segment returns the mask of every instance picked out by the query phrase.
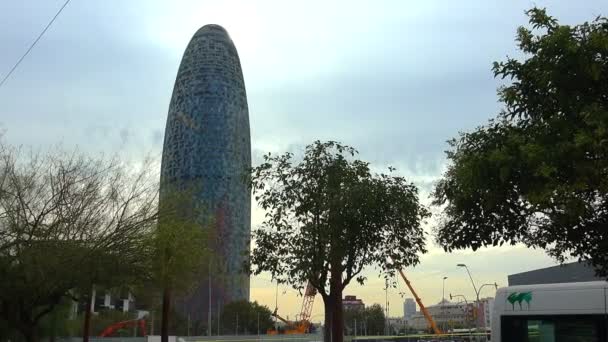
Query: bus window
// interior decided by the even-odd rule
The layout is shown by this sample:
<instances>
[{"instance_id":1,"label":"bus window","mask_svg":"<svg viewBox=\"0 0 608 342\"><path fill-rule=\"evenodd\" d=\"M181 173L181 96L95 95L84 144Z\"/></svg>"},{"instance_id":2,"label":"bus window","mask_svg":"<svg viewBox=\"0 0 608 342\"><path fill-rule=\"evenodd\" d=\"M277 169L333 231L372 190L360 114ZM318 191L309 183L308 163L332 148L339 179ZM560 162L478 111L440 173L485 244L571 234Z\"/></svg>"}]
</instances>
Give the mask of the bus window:
<instances>
[{"instance_id":1,"label":"bus window","mask_svg":"<svg viewBox=\"0 0 608 342\"><path fill-rule=\"evenodd\" d=\"M598 342L606 340L606 318L602 315L582 315L576 316L565 315L561 316L502 316L502 341L541 342Z\"/></svg>"},{"instance_id":2,"label":"bus window","mask_svg":"<svg viewBox=\"0 0 608 342\"><path fill-rule=\"evenodd\" d=\"M552 321L534 320L527 320L527 335L528 341L533 342L552 342L556 341L555 336L555 325Z\"/></svg>"}]
</instances>

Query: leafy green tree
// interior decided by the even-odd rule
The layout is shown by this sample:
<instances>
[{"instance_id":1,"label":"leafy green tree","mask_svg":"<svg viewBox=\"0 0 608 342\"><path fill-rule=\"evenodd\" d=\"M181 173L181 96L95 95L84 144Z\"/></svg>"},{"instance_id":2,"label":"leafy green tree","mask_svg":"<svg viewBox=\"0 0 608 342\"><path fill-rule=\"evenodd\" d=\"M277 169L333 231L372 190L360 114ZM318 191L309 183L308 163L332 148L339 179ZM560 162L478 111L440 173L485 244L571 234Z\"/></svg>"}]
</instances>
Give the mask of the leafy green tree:
<instances>
[{"instance_id":1,"label":"leafy green tree","mask_svg":"<svg viewBox=\"0 0 608 342\"><path fill-rule=\"evenodd\" d=\"M347 336L348 335L355 335L355 321L357 326L357 335L363 335L359 332L363 330L364 322L364 309L348 309L344 311L344 323Z\"/></svg>"},{"instance_id":2,"label":"leafy green tree","mask_svg":"<svg viewBox=\"0 0 608 342\"><path fill-rule=\"evenodd\" d=\"M273 322L272 313L268 307L258 304L257 301L252 302L244 301L234 301L224 306L220 321L222 329L222 333L230 335L235 334L262 334L266 334L266 331L273 326Z\"/></svg>"},{"instance_id":3,"label":"leafy green tree","mask_svg":"<svg viewBox=\"0 0 608 342\"><path fill-rule=\"evenodd\" d=\"M370 335L384 335L385 324L386 324L384 311L380 304L374 304L370 307L366 307L364 311L364 316L367 332Z\"/></svg>"},{"instance_id":4,"label":"leafy green tree","mask_svg":"<svg viewBox=\"0 0 608 342\"><path fill-rule=\"evenodd\" d=\"M388 276L394 275L396 269L419 263L418 254L425 252L423 230L420 223L430 214L418 201L417 188L402 177L391 174L372 174L368 163L354 158L357 152L352 148L336 142L316 142L306 147L302 161L295 162L291 153L277 156L265 155L263 163L252 170L252 186L257 201L266 212L266 219L260 228L254 231L255 246L251 259L254 274L267 271L278 281L300 289L309 281L323 298L325 310L325 340L333 336L333 341L341 342L343 338L342 290L354 279L363 285L365 278L360 272L368 265L374 265Z\"/></svg>"},{"instance_id":5,"label":"leafy green tree","mask_svg":"<svg viewBox=\"0 0 608 342\"><path fill-rule=\"evenodd\" d=\"M378 304L372 304L374 305L361 309L357 309L345 310L344 315L344 319L347 332L351 335L354 335L355 323L356 321L357 329L357 335L361 335L365 334L372 335L383 335L386 320L383 308Z\"/></svg>"},{"instance_id":6,"label":"leafy green tree","mask_svg":"<svg viewBox=\"0 0 608 342\"><path fill-rule=\"evenodd\" d=\"M173 297L174 293L187 293L195 285L196 281L202 273L208 257L207 243L209 239L208 230L203 230L206 220L204 214L200 209L192 206L192 189L166 189L161 196L159 211L159 222L152 238L151 258L152 262L152 278L162 291L161 342L168 342Z\"/></svg>"},{"instance_id":7,"label":"leafy green tree","mask_svg":"<svg viewBox=\"0 0 608 342\"><path fill-rule=\"evenodd\" d=\"M437 239L446 250L521 242L529 246L544 248L551 255L561 261L570 256L591 262L599 274L608 276L608 249L606 227L608 220L608 69L608 19L599 17L590 23L573 26L561 25L543 9L533 8L527 12L531 28L519 27L517 37L518 47L524 53L521 60L510 58L503 62L494 62L494 75L509 79L511 83L499 89L499 97L505 108L493 121L450 142L451 149L446 153L451 164L434 191L434 203L443 207L443 218L437 230Z\"/></svg>"}]
</instances>

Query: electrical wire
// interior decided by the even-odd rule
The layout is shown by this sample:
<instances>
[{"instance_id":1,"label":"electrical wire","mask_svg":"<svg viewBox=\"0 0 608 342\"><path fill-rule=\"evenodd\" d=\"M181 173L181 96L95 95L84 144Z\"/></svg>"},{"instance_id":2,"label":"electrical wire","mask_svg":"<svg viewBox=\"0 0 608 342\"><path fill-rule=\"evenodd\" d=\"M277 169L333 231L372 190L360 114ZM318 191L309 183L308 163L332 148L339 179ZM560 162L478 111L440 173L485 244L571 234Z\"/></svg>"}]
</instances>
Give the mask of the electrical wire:
<instances>
[{"instance_id":1,"label":"electrical wire","mask_svg":"<svg viewBox=\"0 0 608 342\"><path fill-rule=\"evenodd\" d=\"M58 11L55 15L49 22L39 35L27 50L20 58L11 69L4 78L0 82L0 88L2 86L24 59L30 52L41 38L67 5L71 0L66 0L65 2Z\"/></svg>"}]
</instances>

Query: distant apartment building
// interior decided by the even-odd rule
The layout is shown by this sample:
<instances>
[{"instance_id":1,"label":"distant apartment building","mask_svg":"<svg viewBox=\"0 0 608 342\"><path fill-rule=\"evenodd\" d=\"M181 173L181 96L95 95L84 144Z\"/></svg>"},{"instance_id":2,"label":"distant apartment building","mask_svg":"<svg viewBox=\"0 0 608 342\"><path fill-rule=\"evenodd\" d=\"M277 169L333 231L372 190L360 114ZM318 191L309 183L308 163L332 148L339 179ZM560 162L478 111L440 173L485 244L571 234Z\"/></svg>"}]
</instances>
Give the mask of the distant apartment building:
<instances>
[{"instance_id":1,"label":"distant apartment building","mask_svg":"<svg viewBox=\"0 0 608 342\"><path fill-rule=\"evenodd\" d=\"M355 297L357 296L346 295L342 302L344 310L362 310L366 307L365 306L362 300L357 298Z\"/></svg>"},{"instance_id":2,"label":"distant apartment building","mask_svg":"<svg viewBox=\"0 0 608 342\"><path fill-rule=\"evenodd\" d=\"M492 319L492 314L494 303L494 298L489 297L487 298L480 299L478 321L480 326L491 327Z\"/></svg>"},{"instance_id":3,"label":"distant apartment building","mask_svg":"<svg viewBox=\"0 0 608 342\"><path fill-rule=\"evenodd\" d=\"M403 303L404 313L404 318L406 321L416 314L417 309L416 304L413 298L406 298L404 304Z\"/></svg>"},{"instance_id":4,"label":"distant apartment building","mask_svg":"<svg viewBox=\"0 0 608 342\"><path fill-rule=\"evenodd\" d=\"M436 305L428 306L427 309L438 327L442 330L446 331L457 328L465 328L474 326L474 322L472 313L473 309L472 305L461 303L454 303L447 301L443 301ZM422 313L420 312L412 316L408 322L411 327L418 330L426 330L428 327L428 322Z\"/></svg>"},{"instance_id":5,"label":"distant apartment building","mask_svg":"<svg viewBox=\"0 0 608 342\"><path fill-rule=\"evenodd\" d=\"M444 331L448 331L461 328L490 327L492 320L492 313L494 302L494 298L485 298L480 300L478 314L475 313L475 302L463 303L453 303L446 300L426 308L439 328ZM419 311L408 320L408 325L417 330L426 330L428 327L428 321Z\"/></svg>"}]
</instances>

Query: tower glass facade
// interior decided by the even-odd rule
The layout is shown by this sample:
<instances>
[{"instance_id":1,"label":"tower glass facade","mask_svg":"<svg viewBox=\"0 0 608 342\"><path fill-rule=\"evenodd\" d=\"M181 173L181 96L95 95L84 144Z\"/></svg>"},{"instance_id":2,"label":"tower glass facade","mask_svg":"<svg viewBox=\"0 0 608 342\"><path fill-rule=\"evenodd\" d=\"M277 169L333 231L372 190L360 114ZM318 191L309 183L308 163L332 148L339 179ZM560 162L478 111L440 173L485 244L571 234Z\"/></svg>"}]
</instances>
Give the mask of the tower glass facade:
<instances>
[{"instance_id":1,"label":"tower glass facade","mask_svg":"<svg viewBox=\"0 0 608 342\"><path fill-rule=\"evenodd\" d=\"M195 33L184 53L175 82L166 125L161 171L161 197L169 189L193 189L190 205L194 208L201 208L201 222L212 222L204 228L210 230L208 245L212 252L211 261L205 274L192 294L178 301L178 308L193 319L206 319L208 312L217 313L217 307L233 300L249 300L249 277L243 271L243 265L249 256L251 196L244 177L251 164L250 134L247 101L243 76L237 50L225 29L218 25L206 25Z\"/></svg>"}]
</instances>

